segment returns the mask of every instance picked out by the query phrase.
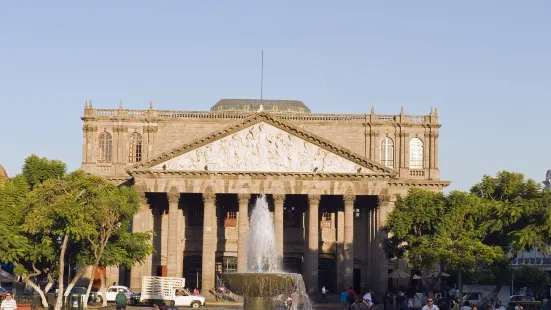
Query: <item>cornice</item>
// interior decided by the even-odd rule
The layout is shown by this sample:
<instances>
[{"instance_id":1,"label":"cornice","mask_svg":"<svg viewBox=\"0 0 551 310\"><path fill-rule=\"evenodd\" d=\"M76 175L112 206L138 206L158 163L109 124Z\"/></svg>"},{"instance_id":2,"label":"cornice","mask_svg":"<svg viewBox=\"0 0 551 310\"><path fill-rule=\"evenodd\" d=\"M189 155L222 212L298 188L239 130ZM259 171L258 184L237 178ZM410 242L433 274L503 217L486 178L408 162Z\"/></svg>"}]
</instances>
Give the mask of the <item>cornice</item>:
<instances>
[{"instance_id":1,"label":"cornice","mask_svg":"<svg viewBox=\"0 0 551 310\"><path fill-rule=\"evenodd\" d=\"M417 188L422 187L426 187L424 188L430 187L442 189L450 185L451 181L428 180L400 179L393 179L388 182L389 187L394 188L408 188L415 187Z\"/></svg>"},{"instance_id":2,"label":"cornice","mask_svg":"<svg viewBox=\"0 0 551 310\"><path fill-rule=\"evenodd\" d=\"M201 171L178 171L168 170L160 171L138 170L127 171L133 177L147 177L151 178L166 177L206 177L210 178L231 177L241 177L262 178L270 177L279 178L293 178L317 180L322 180L326 179L333 180L348 180L352 181L371 180L389 181L393 179L393 175L383 174L341 173L313 173L291 172L235 172Z\"/></svg>"}]
</instances>

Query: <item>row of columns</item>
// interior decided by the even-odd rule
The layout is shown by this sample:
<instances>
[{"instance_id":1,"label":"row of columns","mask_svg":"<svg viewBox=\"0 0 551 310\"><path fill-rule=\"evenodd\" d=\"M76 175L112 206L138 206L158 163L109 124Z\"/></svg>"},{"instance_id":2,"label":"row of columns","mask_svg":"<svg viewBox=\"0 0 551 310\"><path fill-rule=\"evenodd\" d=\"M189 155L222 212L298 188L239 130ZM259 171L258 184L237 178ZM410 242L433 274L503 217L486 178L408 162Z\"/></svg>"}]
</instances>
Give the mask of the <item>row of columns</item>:
<instances>
[{"instance_id":1,"label":"row of columns","mask_svg":"<svg viewBox=\"0 0 551 310\"><path fill-rule=\"evenodd\" d=\"M337 282L340 287L347 288L353 286L354 254L354 204L356 199L356 195L344 195L344 212L338 210L337 219L337 225L345 228L337 233ZM205 193L202 195L204 204L202 262L202 289L207 290L215 287L215 256L217 249L217 242L216 193ZM318 286L319 230L319 210L321 195L309 195L305 244L303 276L309 293L314 293ZM177 277L182 275L183 248L182 235L183 212L178 208L180 196L179 192L174 190L167 193L168 201L168 231L166 253L167 276ZM248 270L247 240L249 231L248 207L251 194L237 194L239 207L238 220L238 227L237 268L238 272L244 272ZM368 263L382 262L387 261L378 246L382 236L376 232L384 225L389 202L384 200L379 207L384 210L382 216L375 217L371 215L368 225L371 232L368 242L371 246L370 253L377 253ZM283 258L283 215L285 195L274 195L274 226L278 255ZM153 230L153 221L152 216L147 216L149 206L144 199L142 211L134 217L133 232ZM131 287L141 287L141 277L149 274L152 269L150 258L140 267L131 269ZM386 285L386 268L377 272L369 272L370 276Z\"/></svg>"}]
</instances>

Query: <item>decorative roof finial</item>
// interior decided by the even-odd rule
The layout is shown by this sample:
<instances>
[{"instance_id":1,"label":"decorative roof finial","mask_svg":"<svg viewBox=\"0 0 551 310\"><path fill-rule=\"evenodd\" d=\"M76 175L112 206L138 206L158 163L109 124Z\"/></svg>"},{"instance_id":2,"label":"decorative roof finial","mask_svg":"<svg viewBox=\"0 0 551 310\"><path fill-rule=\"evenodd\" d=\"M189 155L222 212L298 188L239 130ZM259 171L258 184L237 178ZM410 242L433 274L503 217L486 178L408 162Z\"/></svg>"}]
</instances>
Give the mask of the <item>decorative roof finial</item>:
<instances>
[{"instance_id":1,"label":"decorative roof finial","mask_svg":"<svg viewBox=\"0 0 551 310\"><path fill-rule=\"evenodd\" d=\"M85 109L88 109L88 100L86 100L85 103Z\"/></svg>"},{"instance_id":2,"label":"decorative roof finial","mask_svg":"<svg viewBox=\"0 0 551 310\"><path fill-rule=\"evenodd\" d=\"M89 108L92 108L92 100L90 100L89 103Z\"/></svg>"},{"instance_id":3,"label":"decorative roof finial","mask_svg":"<svg viewBox=\"0 0 551 310\"><path fill-rule=\"evenodd\" d=\"M431 107L429 116L430 115L434 115L434 108L432 107Z\"/></svg>"},{"instance_id":4,"label":"decorative roof finial","mask_svg":"<svg viewBox=\"0 0 551 310\"><path fill-rule=\"evenodd\" d=\"M123 109L123 105L122 100L120 100L119 107L119 109Z\"/></svg>"},{"instance_id":5,"label":"decorative roof finial","mask_svg":"<svg viewBox=\"0 0 551 310\"><path fill-rule=\"evenodd\" d=\"M374 106L375 105L372 105L371 110L371 114L374 114L375 113Z\"/></svg>"},{"instance_id":6,"label":"decorative roof finial","mask_svg":"<svg viewBox=\"0 0 551 310\"><path fill-rule=\"evenodd\" d=\"M434 108L435 111L434 114L435 115L437 116L438 114L437 108Z\"/></svg>"},{"instance_id":7,"label":"decorative roof finial","mask_svg":"<svg viewBox=\"0 0 551 310\"><path fill-rule=\"evenodd\" d=\"M404 113L404 108L402 105L400 113L402 116Z\"/></svg>"},{"instance_id":8,"label":"decorative roof finial","mask_svg":"<svg viewBox=\"0 0 551 310\"><path fill-rule=\"evenodd\" d=\"M154 109L153 108L152 100L150 100L149 107L150 110Z\"/></svg>"},{"instance_id":9,"label":"decorative roof finial","mask_svg":"<svg viewBox=\"0 0 551 310\"><path fill-rule=\"evenodd\" d=\"M264 109L263 105L261 103L260 106L258 110L256 111L258 112L262 112Z\"/></svg>"}]
</instances>

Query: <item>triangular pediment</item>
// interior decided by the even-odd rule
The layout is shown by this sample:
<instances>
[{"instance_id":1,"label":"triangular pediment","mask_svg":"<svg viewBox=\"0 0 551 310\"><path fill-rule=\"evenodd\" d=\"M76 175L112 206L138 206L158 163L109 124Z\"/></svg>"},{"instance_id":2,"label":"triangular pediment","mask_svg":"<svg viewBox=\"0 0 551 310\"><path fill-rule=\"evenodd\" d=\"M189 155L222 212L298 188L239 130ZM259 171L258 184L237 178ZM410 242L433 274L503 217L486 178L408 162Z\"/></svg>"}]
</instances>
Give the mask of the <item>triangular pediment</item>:
<instances>
[{"instance_id":1,"label":"triangular pediment","mask_svg":"<svg viewBox=\"0 0 551 310\"><path fill-rule=\"evenodd\" d=\"M243 120L239 123L201 139L197 140L147 161L134 166L129 170L176 171L248 172L246 173L263 172L319 173L346 174L354 173L377 174L395 174L393 170L354 154L347 150L338 147L328 141L264 113L258 113Z\"/></svg>"}]
</instances>

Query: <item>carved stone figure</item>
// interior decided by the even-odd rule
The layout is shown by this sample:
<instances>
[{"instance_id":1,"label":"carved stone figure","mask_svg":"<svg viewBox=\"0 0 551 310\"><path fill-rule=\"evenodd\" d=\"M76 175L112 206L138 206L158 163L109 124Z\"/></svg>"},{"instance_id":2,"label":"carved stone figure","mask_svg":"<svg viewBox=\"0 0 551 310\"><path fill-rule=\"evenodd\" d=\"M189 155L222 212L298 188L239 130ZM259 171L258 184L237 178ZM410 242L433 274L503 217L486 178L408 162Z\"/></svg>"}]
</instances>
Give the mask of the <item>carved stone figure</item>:
<instances>
[{"instance_id":1,"label":"carved stone figure","mask_svg":"<svg viewBox=\"0 0 551 310\"><path fill-rule=\"evenodd\" d=\"M298 137L289 134L271 125L265 123L261 123L239 131L230 137L223 138L157 165L153 169L161 170L164 164L170 170L192 171L201 170L224 171L305 172L355 173L361 167L353 162L323 149ZM364 167L362 171L368 171Z\"/></svg>"}]
</instances>

